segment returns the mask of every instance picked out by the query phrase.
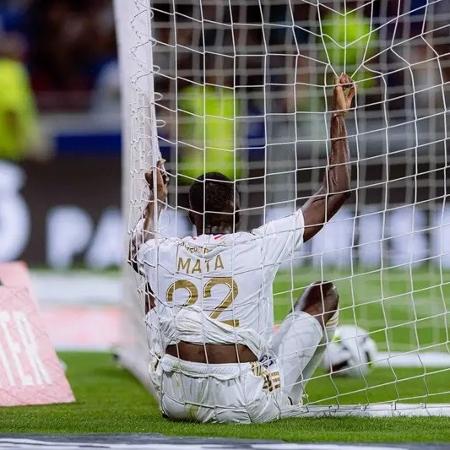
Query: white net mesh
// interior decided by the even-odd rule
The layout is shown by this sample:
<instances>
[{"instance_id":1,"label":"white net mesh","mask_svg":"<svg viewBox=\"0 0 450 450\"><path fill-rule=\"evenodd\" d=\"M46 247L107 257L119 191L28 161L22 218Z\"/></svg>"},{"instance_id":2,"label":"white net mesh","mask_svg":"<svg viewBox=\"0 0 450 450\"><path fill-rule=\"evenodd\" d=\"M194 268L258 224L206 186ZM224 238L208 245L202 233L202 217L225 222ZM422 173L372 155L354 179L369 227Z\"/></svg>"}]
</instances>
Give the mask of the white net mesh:
<instances>
[{"instance_id":1,"label":"white net mesh","mask_svg":"<svg viewBox=\"0 0 450 450\"><path fill-rule=\"evenodd\" d=\"M143 174L162 152L171 177L169 205L160 222L162 236L183 236L193 232L187 220L187 191L192 179L209 170L220 171L233 179L241 194L241 229L246 230L293 212L320 186L330 152L329 109L334 75L347 72L359 86L356 103L347 120L352 169L352 199L323 230L280 268L274 284L274 317L279 322L290 310L304 288L314 280L332 280L339 289L341 322L365 328L378 345L378 367L367 375L352 381L336 379L326 372L317 372L309 386L305 405L357 403L367 405L389 402L449 403L450 390L443 380L449 376L450 244L450 210L446 203L449 82L450 78L450 6L447 0L366 1L334 0L161 1L116 2L121 50L125 117L124 206L129 205L128 226L132 231L146 204L147 194ZM143 332L143 302L146 281L127 272L127 345L124 352L128 364L145 380L147 344ZM140 300L133 298L137 278ZM159 145L155 144L157 124Z\"/></svg>"}]
</instances>

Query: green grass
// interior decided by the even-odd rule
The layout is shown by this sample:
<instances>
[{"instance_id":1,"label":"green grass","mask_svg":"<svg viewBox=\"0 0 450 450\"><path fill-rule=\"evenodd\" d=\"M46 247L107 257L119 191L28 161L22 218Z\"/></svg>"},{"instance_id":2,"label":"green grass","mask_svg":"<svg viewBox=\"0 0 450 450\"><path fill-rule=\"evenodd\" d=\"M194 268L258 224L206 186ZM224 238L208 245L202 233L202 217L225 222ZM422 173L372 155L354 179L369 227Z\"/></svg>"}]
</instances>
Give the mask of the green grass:
<instances>
[{"instance_id":1,"label":"green grass","mask_svg":"<svg viewBox=\"0 0 450 450\"><path fill-rule=\"evenodd\" d=\"M273 423L253 425L222 425L175 422L162 418L155 402L134 378L124 370L116 366L110 354L100 353L64 353L60 356L68 365L68 376L78 402L73 404L49 406L4 408L0 410L0 432L17 433L90 433L147 432L181 436L206 436L294 441L412 442L450 442L450 418L325 418L317 419L307 418L291 419ZM331 387L317 381L309 384L309 397L314 397L321 391ZM338 380L337 384L342 391L354 390L358 382L354 380ZM369 383L377 383L386 376L386 370L377 369L368 378ZM437 376L434 381L437 391L448 387L448 378ZM390 392L377 392L376 399L390 399ZM413 376L417 371L402 368L402 376ZM415 392L417 387L413 385L404 388ZM359 393L349 400L358 401ZM448 397L440 400L450 401Z\"/></svg>"}]
</instances>

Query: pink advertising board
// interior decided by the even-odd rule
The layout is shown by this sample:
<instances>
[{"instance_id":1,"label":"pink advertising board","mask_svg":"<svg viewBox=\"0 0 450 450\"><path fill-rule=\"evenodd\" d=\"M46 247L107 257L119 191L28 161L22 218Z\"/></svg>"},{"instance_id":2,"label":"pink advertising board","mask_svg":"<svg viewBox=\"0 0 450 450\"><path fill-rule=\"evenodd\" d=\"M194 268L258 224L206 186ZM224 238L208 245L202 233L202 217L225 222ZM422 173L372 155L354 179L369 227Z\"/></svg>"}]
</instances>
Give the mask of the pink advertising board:
<instances>
[{"instance_id":1,"label":"pink advertising board","mask_svg":"<svg viewBox=\"0 0 450 450\"><path fill-rule=\"evenodd\" d=\"M69 384L66 378L62 367L50 341L36 303L31 297L29 279L25 266L14 264L0 264L0 406L32 405L73 402L74 398Z\"/></svg>"},{"instance_id":2,"label":"pink advertising board","mask_svg":"<svg viewBox=\"0 0 450 450\"><path fill-rule=\"evenodd\" d=\"M15 261L17 262L0 263L0 286L2 285L8 287L21 287L26 288L30 293L30 295L34 300L32 287L31 282L31 278L27 266L24 262L20 261Z\"/></svg>"}]
</instances>

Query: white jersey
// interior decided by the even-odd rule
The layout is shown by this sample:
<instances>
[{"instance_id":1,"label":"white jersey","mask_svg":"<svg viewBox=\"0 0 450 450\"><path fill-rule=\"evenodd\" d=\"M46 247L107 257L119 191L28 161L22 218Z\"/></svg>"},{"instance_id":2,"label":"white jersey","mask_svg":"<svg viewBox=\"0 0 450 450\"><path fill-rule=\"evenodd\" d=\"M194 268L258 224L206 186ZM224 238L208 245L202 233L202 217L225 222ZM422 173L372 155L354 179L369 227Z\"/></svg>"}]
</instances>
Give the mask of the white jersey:
<instances>
[{"instance_id":1,"label":"white jersey","mask_svg":"<svg viewBox=\"0 0 450 450\"><path fill-rule=\"evenodd\" d=\"M222 235L203 235L196 237L152 239L141 245L138 252L138 262L154 294L163 347L181 341L196 343L240 343L246 345L258 356L265 352L272 336L273 320L273 308L272 285L277 271L281 263L290 259L303 242L304 221L302 213L299 209L295 214L269 223L249 232L240 232Z\"/></svg>"}]
</instances>

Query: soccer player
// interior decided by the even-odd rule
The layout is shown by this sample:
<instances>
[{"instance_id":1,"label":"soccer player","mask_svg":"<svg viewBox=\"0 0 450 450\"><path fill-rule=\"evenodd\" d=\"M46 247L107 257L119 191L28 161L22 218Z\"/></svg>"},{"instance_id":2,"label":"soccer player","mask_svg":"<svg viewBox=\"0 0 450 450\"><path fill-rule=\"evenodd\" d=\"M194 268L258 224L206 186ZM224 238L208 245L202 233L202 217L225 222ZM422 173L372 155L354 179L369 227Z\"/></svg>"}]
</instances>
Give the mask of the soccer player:
<instances>
[{"instance_id":1,"label":"soccer player","mask_svg":"<svg viewBox=\"0 0 450 450\"><path fill-rule=\"evenodd\" d=\"M239 197L232 182L221 173L206 173L193 183L189 191L190 207L189 216L197 231L197 235L183 238L164 238L154 231L155 219L167 197L167 176L160 161L146 176L151 195L144 216L133 235L130 247L130 261L137 271L145 276L148 289L146 321L152 332L150 376L164 415L177 419L188 419L203 422L264 422L299 414L306 381L312 376L322 357L326 342L332 338L338 317L338 292L331 282L322 281L310 284L275 334L273 330L272 282L281 263L289 259L302 244L312 238L339 209L350 195L350 166L344 115L351 107L356 88L349 76L343 74L336 79L331 116L331 151L322 186L295 214L266 224L249 232L235 232L239 218Z\"/></svg>"}]
</instances>

